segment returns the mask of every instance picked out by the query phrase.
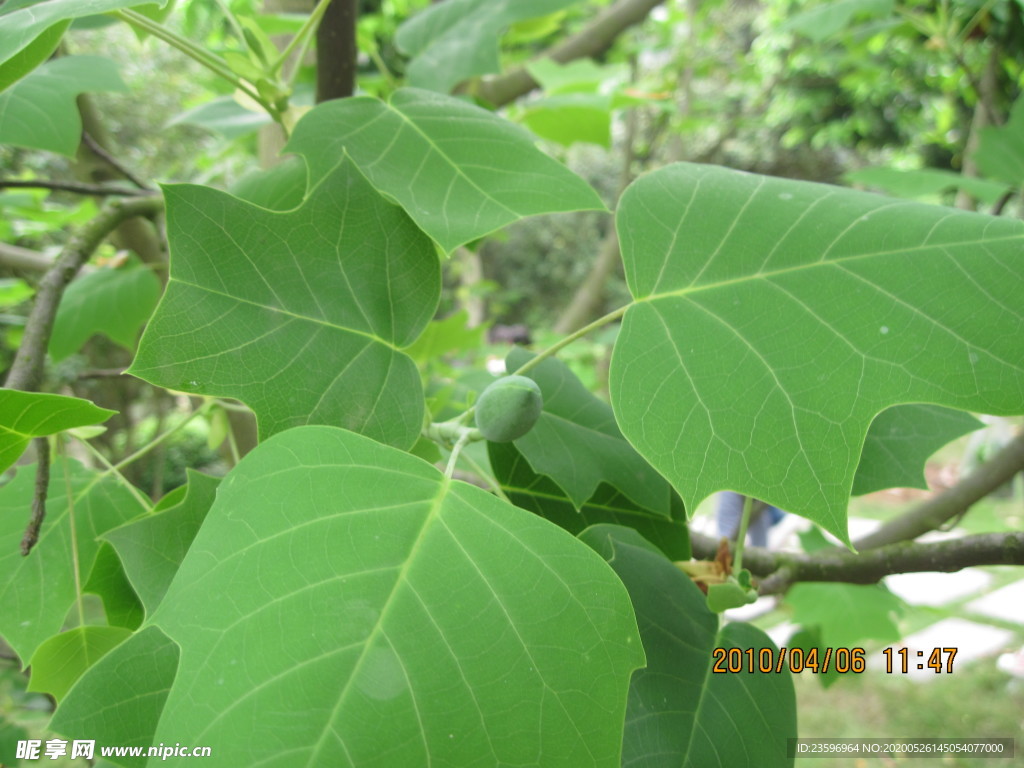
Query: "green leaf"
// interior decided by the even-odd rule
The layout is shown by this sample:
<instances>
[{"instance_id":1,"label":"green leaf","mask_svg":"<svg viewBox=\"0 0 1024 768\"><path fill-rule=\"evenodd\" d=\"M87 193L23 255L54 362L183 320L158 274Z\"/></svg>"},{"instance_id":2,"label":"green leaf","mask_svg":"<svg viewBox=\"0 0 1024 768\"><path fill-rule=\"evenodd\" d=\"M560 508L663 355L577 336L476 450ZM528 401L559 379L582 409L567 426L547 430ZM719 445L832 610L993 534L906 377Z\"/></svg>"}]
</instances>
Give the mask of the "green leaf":
<instances>
[{"instance_id":1,"label":"green leaf","mask_svg":"<svg viewBox=\"0 0 1024 768\"><path fill-rule=\"evenodd\" d=\"M982 128L977 149L974 155L974 159L980 171L987 176L1007 183L1017 189L1024 187L1024 98L1018 98L1011 112L1009 120L1003 126L990 126Z\"/></svg>"},{"instance_id":2,"label":"green leaf","mask_svg":"<svg viewBox=\"0 0 1024 768\"><path fill-rule=\"evenodd\" d=\"M265 111L255 111L244 108L232 95L225 95L204 103L178 114L168 121L167 125L189 124L196 125L221 134L227 139L231 139L257 132L262 126L270 124L272 120ZM303 179L306 172L303 167Z\"/></svg>"},{"instance_id":3,"label":"green leaf","mask_svg":"<svg viewBox=\"0 0 1024 768\"><path fill-rule=\"evenodd\" d=\"M787 756L787 738L797 736L796 703L792 680L788 672L765 674L758 671L723 674L711 673L716 648L754 649L755 661L761 648L772 649L772 659L779 657L774 645L761 630L735 621L720 628L718 615L708 610L703 593L674 564L652 549L633 531L603 524L586 530L580 537L607 560L630 592L647 656L647 667L635 673L630 688L623 742L623 765L710 766L769 768L792 765Z\"/></svg>"},{"instance_id":4,"label":"green leaf","mask_svg":"<svg viewBox=\"0 0 1024 768\"><path fill-rule=\"evenodd\" d=\"M1008 190L1006 184L979 178L964 176L955 172L932 168L909 170L902 170L886 167L870 167L849 172L843 176L846 182L863 184L896 196L912 198L934 197L950 190L963 189L982 202L993 204Z\"/></svg>"},{"instance_id":5,"label":"green leaf","mask_svg":"<svg viewBox=\"0 0 1024 768\"><path fill-rule=\"evenodd\" d=\"M302 423L338 424L403 448L412 447L423 425L423 393L415 363L399 349L415 340L434 314L440 294L440 267L432 244L401 210L382 199L347 159L338 154L334 168L321 178L297 210L274 213L213 189L190 185L166 186L168 233L171 250L170 278L165 294L145 331L129 373L170 389L240 399L255 411L261 438Z\"/></svg>"},{"instance_id":6,"label":"green leaf","mask_svg":"<svg viewBox=\"0 0 1024 768\"><path fill-rule=\"evenodd\" d=\"M67 20L53 25L44 31L27 46L12 57L0 64L0 93L27 75L51 56L56 49L71 22Z\"/></svg>"},{"instance_id":7,"label":"green leaf","mask_svg":"<svg viewBox=\"0 0 1024 768\"><path fill-rule=\"evenodd\" d=\"M865 640L876 640L885 643L897 642L901 635L896 620L903 610L903 603L882 585L862 585L839 583L804 583L795 584L787 593L785 600L793 609L793 622L809 627L820 627L822 646L827 647L862 647Z\"/></svg>"},{"instance_id":8,"label":"green leaf","mask_svg":"<svg viewBox=\"0 0 1024 768\"><path fill-rule=\"evenodd\" d=\"M120 559L112 546L105 543L100 545L93 568L88 580L82 588L85 593L97 595L102 600L108 625L135 630L142 624L145 612L139 597L127 577Z\"/></svg>"},{"instance_id":9,"label":"green leaf","mask_svg":"<svg viewBox=\"0 0 1024 768\"><path fill-rule=\"evenodd\" d=\"M106 532L102 537L113 545L124 566L125 572L146 609L147 614L151 614L160 603L213 502L220 480L188 469L188 482L183 498L154 514L146 515Z\"/></svg>"},{"instance_id":10,"label":"green leaf","mask_svg":"<svg viewBox=\"0 0 1024 768\"><path fill-rule=\"evenodd\" d=\"M274 211L282 211L293 210L301 205L306 191L307 172L303 159L294 156L285 158L274 166L247 174L237 181L230 190L232 194L246 201Z\"/></svg>"},{"instance_id":11,"label":"green leaf","mask_svg":"<svg viewBox=\"0 0 1024 768\"><path fill-rule=\"evenodd\" d=\"M130 491L110 476L85 469L76 462L61 459L52 467L47 502L47 513L41 529L39 541L27 557L21 555L19 548L33 496L34 476L33 467L22 467L12 481L0 489L0 633L22 660L27 662L42 643L60 630L76 596L67 488L70 483L77 548L77 560L81 581L85 582L93 568L100 545L97 536L141 512L142 508ZM63 468L70 465L69 479L66 483Z\"/></svg>"},{"instance_id":12,"label":"green leaf","mask_svg":"<svg viewBox=\"0 0 1024 768\"><path fill-rule=\"evenodd\" d=\"M541 99L531 102L523 114L522 120L532 132L540 137L567 146L577 142L596 144L606 148L610 146L611 136L611 97L603 94L571 93Z\"/></svg>"},{"instance_id":13,"label":"green leaf","mask_svg":"<svg viewBox=\"0 0 1024 768\"><path fill-rule=\"evenodd\" d=\"M376 187L399 202L416 223L448 252L522 218L543 213L605 209L597 194L580 178L535 147L531 136L523 129L491 113L457 99L415 89L399 89L386 104L369 96L335 100L321 104L301 119L284 151L304 156L314 185L345 150Z\"/></svg>"},{"instance_id":14,"label":"green leaf","mask_svg":"<svg viewBox=\"0 0 1024 768\"><path fill-rule=\"evenodd\" d=\"M748 587L744 587L732 580L727 580L726 582L708 584L707 605L710 610L716 613L721 613L728 610L750 604L757 600L757 592Z\"/></svg>"},{"instance_id":15,"label":"green leaf","mask_svg":"<svg viewBox=\"0 0 1024 768\"><path fill-rule=\"evenodd\" d=\"M815 41L822 41L839 33L848 27L854 17L877 17L886 16L892 13L893 0L831 0L796 14L788 19L782 26L782 30L800 33Z\"/></svg>"},{"instance_id":16,"label":"green leaf","mask_svg":"<svg viewBox=\"0 0 1024 768\"><path fill-rule=\"evenodd\" d=\"M484 343L485 326L478 326L472 329L468 324L469 319L467 310L460 310L445 318L431 322L417 341L405 350L422 369L445 354L473 352L479 349Z\"/></svg>"},{"instance_id":17,"label":"green leaf","mask_svg":"<svg viewBox=\"0 0 1024 768\"><path fill-rule=\"evenodd\" d=\"M670 515L670 485L624 439L616 423L611 407L589 392L565 364L554 358L547 358L525 374L541 386L544 402L541 418L529 433L514 442L535 472L549 477L562 489L578 509L593 495L599 483L604 482L617 489L636 504L667 519ZM513 372L533 358L533 354L516 346L506 357L506 370Z\"/></svg>"},{"instance_id":18,"label":"green leaf","mask_svg":"<svg viewBox=\"0 0 1024 768\"><path fill-rule=\"evenodd\" d=\"M52 151L70 157L74 156L81 138L82 125L75 98L81 93L99 91L116 91L123 92L127 90L117 71L117 65L110 59L98 56L66 56L47 62L0 94L0 143Z\"/></svg>"},{"instance_id":19,"label":"green leaf","mask_svg":"<svg viewBox=\"0 0 1024 768\"><path fill-rule=\"evenodd\" d=\"M549 95L565 93L597 93L601 85L609 81L623 80L625 76L625 68L620 65L604 66L596 64L591 58L579 59L563 64L557 62L550 58L543 58L524 64L527 70Z\"/></svg>"},{"instance_id":20,"label":"green leaf","mask_svg":"<svg viewBox=\"0 0 1024 768\"><path fill-rule=\"evenodd\" d=\"M79 678L101 658L132 635L131 631L121 627L99 626L80 626L54 636L43 643L31 657L31 675L27 691L48 693L60 702Z\"/></svg>"},{"instance_id":21,"label":"green leaf","mask_svg":"<svg viewBox=\"0 0 1024 768\"><path fill-rule=\"evenodd\" d=\"M535 513L576 535L589 526L606 523L633 528L673 560L688 560L691 556L686 514L679 497L673 493L670 519L636 504L606 483L601 483L593 495L578 509L558 485L549 478L536 474L513 443L488 443L490 464L502 489L514 504Z\"/></svg>"},{"instance_id":22,"label":"green leaf","mask_svg":"<svg viewBox=\"0 0 1024 768\"><path fill-rule=\"evenodd\" d=\"M126 349L133 350L141 329L157 304L161 291L160 281L152 270L136 261L118 268L100 268L80 277L67 288L58 309L49 346L49 354L57 362L80 350L83 344L95 334L102 334Z\"/></svg>"},{"instance_id":23,"label":"green leaf","mask_svg":"<svg viewBox=\"0 0 1024 768\"><path fill-rule=\"evenodd\" d=\"M216 501L152 621L182 646L181 664L152 742L211 744L213 766L251 765L257 760L283 765L382 766L411 765L530 764L543 755L546 766L618 766L626 692L631 671L644 662L626 590L598 556L564 531L473 486L448 480L426 462L353 433L329 427L302 427L273 437L249 453L222 482Z\"/></svg>"},{"instance_id":24,"label":"green leaf","mask_svg":"<svg viewBox=\"0 0 1024 768\"><path fill-rule=\"evenodd\" d=\"M54 25L62 21L148 3L163 6L165 2L154 2L154 0L47 0L27 7L23 7L0 16L0 62L6 61L22 50L29 46L42 34Z\"/></svg>"},{"instance_id":25,"label":"green leaf","mask_svg":"<svg viewBox=\"0 0 1024 768\"><path fill-rule=\"evenodd\" d=\"M51 435L76 427L104 422L117 412L98 407L89 401L67 396L4 389L0 389L0 471L4 471L16 462L33 438Z\"/></svg>"},{"instance_id":26,"label":"green leaf","mask_svg":"<svg viewBox=\"0 0 1024 768\"><path fill-rule=\"evenodd\" d=\"M60 704L50 723L50 729L71 738L81 738L86 734L100 744L147 748L158 743L154 739L155 730L176 672L180 652L178 646L156 627L147 627L126 640L89 668ZM110 760L118 765L140 768L146 764L146 758L128 758L110 756Z\"/></svg>"},{"instance_id":27,"label":"green leaf","mask_svg":"<svg viewBox=\"0 0 1024 768\"><path fill-rule=\"evenodd\" d=\"M903 405L883 410L871 423L854 480L852 495L861 495L888 488L907 487L928 489L924 468L926 460L940 448L955 439L985 425L970 414L937 406L921 405Z\"/></svg>"},{"instance_id":28,"label":"green leaf","mask_svg":"<svg viewBox=\"0 0 1024 768\"><path fill-rule=\"evenodd\" d=\"M398 28L395 38L398 47L412 57L406 71L409 85L446 93L461 81L473 76L500 72L498 43L503 31L516 22L547 15L575 4L579 0L450 0L444 3L433 5L410 18Z\"/></svg>"},{"instance_id":29,"label":"green leaf","mask_svg":"<svg viewBox=\"0 0 1024 768\"><path fill-rule=\"evenodd\" d=\"M621 200L616 219L629 287L633 297L615 345L610 373L611 401L624 436L677 488L689 510L716 490L736 490L806 517L848 542L846 508L868 427L880 410L906 402L930 403L983 413L1012 414L1024 410L1024 334L1015 332L1024 324L1024 223L882 197L829 186L761 177L714 167L680 164L656 171L635 182Z\"/></svg>"}]
</instances>

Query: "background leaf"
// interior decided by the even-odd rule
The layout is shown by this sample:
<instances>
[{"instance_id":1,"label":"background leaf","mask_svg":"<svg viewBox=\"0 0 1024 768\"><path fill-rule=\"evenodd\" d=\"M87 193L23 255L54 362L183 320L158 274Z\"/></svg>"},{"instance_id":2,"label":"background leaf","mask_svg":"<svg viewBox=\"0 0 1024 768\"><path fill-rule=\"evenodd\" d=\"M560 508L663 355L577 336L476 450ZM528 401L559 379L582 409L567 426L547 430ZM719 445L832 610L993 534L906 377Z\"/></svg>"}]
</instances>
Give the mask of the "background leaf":
<instances>
[{"instance_id":1,"label":"background leaf","mask_svg":"<svg viewBox=\"0 0 1024 768\"><path fill-rule=\"evenodd\" d=\"M605 523L614 524L634 529L657 547L671 560L688 560L691 556L686 514L679 497L673 495L670 520L661 513L649 510L636 504L606 483L601 483L595 492L581 507L577 507L560 487L550 479L536 473L513 443L487 443L491 467L502 489L514 504L535 513L574 534L578 534L589 526Z\"/></svg>"},{"instance_id":2,"label":"background leaf","mask_svg":"<svg viewBox=\"0 0 1024 768\"><path fill-rule=\"evenodd\" d=\"M326 427L301 427L273 437L248 454L223 482L211 511L152 621L182 646L180 668L153 740L212 745L212 766L249 765L257 759L282 764L380 766L436 764L467 765L482 758L489 764L527 764L543 755L545 766L619 765L622 716L630 673L644 660L627 594L601 559L567 533L472 486L447 480L426 462L353 433ZM301 713L283 723L281 712Z\"/></svg>"},{"instance_id":3,"label":"background leaf","mask_svg":"<svg viewBox=\"0 0 1024 768\"><path fill-rule=\"evenodd\" d=\"M142 624L145 612L138 595L129 581L121 561L113 548L105 543L100 545L92 571L82 590L88 594L93 594L101 598L108 625L135 630Z\"/></svg>"},{"instance_id":4,"label":"background leaf","mask_svg":"<svg viewBox=\"0 0 1024 768\"><path fill-rule=\"evenodd\" d=\"M882 197L823 185L761 177L714 167L681 164L664 168L635 181L620 203L617 222L629 286L635 300L627 312L615 346L610 373L611 400L624 435L676 487L689 509L716 490L736 490L809 518L847 542L846 507L868 426L878 412L897 403L922 402L985 413L1010 414L1024 410L1024 309L1024 223Z\"/></svg>"},{"instance_id":5,"label":"background leaf","mask_svg":"<svg viewBox=\"0 0 1024 768\"><path fill-rule=\"evenodd\" d=\"M117 65L110 59L98 56L66 56L49 61L0 93L0 143L51 151L70 157L74 155L81 139L82 125L76 102L79 93L99 91L127 91L126 87L118 74Z\"/></svg>"},{"instance_id":6,"label":"background leaf","mask_svg":"<svg viewBox=\"0 0 1024 768\"><path fill-rule=\"evenodd\" d=\"M333 100L320 105L301 119L284 151L302 154L310 171L310 184L314 184L345 150L376 187L400 203L412 219L447 252L522 218L543 213L605 209L598 195L579 177L535 147L533 138L523 129L491 113L460 100L421 90L405 88L395 92L388 103L367 97ZM385 144L380 141L382 134L391 138Z\"/></svg>"},{"instance_id":7,"label":"background leaf","mask_svg":"<svg viewBox=\"0 0 1024 768\"><path fill-rule=\"evenodd\" d=\"M124 565L125 570L147 612L151 614L162 599L213 502L220 480L188 469L187 491L179 501L153 514L146 515L106 532L102 538L111 543Z\"/></svg>"},{"instance_id":8,"label":"background leaf","mask_svg":"<svg viewBox=\"0 0 1024 768\"><path fill-rule=\"evenodd\" d=\"M89 401L68 396L4 389L0 389L0 471L5 470L14 464L24 452L32 438L51 435L76 427L101 423L117 412L101 408Z\"/></svg>"},{"instance_id":9,"label":"background leaf","mask_svg":"<svg viewBox=\"0 0 1024 768\"><path fill-rule=\"evenodd\" d=\"M514 443L536 473L550 477L565 493L578 509L593 495L599 483L605 482L648 511L666 518L670 515L670 485L625 440L616 423L611 407L589 392L565 364L554 358L547 358L524 374L538 383L544 397L543 414L531 431ZM506 357L506 370L513 372L533 358L533 354L516 346Z\"/></svg>"},{"instance_id":10,"label":"background leaf","mask_svg":"<svg viewBox=\"0 0 1024 768\"><path fill-rule=\"evenodd\" d=\"M1024 186L1024 98L1018 98L1006 123L1001 126L988 126L981 129L977 148L974 158L980 171L991 178L1003 181L1018 189Z\"/></svg>"},{"instance_id":11,"label":"background leaf","mask_svg":"<svg viewBox=\"0 0 1024 768\"><path fill-rule=\"evenodd\" d=\"M865 640L876 640L886 644L900 640L900 630L896 620L903 611L903 603L882 585L865 585L838 583L820 583L806 582L793 585L787 593L785 600L793 609L793 621L808 627L819 627L821 643L824 647L863 647Z\"/></svg>"},{"instance_id":12,"label":"background leaf","mask_svg":"<svg viewBox=\"0 0 1024 768\"><path fill-rule=\"evenodd\" d=\"M515 22L547 15L575 4L579 0L449 0L444 3L432 5L409 19L399 27L395 40L399 47L412 58L405 72L409 85L446 93L467 77L500 72L498 43L503 31Z\"/></svg>"},{"instance_id":13,"label":"background leaf","mask_svg":"<svg viewBox=\"0 0 1024 768\"><path fill-rule=\"evenodd\" d=\"M970 414L937 406L923 405L902 405L883 410L871 423L854 480L852 495L861 495L888 488L908 487L928 489L924 468L926 460L940 448L955 439L985 425Z\"/></svg>"},{"instance_id":14,"label":"background leaf","mask_svg":"<svg viewBox=\"0 0 1024 768\"><path fill-rule=\"evenodd\" d=\"M933 197L957 189L963 189L983 202L994 204L1007 190L1006 184L934 168L904 170L886 167L870 167L847 172L843 179L852 184L862 184L879 189L887 194L911 198Z\"/></svg>"},{"instance_id":15,"label":"background leaf","mask_svg":"<svg viewBox=\"0 0 1024 768\"><path fill-rule=\"evenodd\" d=\"M76 596L64 466L70 467L68 480L74 505L74 517L81 579L84 584L92 570L100 543L97 536L142 511L141 505L126 488L110 476L86 469L76 462L61 459L52 467L46 514L39 540L27 558L20 555L19 544L27 522L26 513L33 497L34 474L30 467L22 467L14 478L0 489L0 633L25 664L42 642L60 630Z\"/></svg>"},{"instance_id":16,"label":"background leaf","mask_svg":"<svg viewBox=\"0 0 1024 768\"><path fill-rule=\"evenodd\" d=\"M789 672L712 674L713 648L755 649L771 648L776 659L775 645L761 630L735 621L720 628L718 615L708 610L703 593L684 573L632 531L604 524L586 530L580 538L595 549L608 561L629 590L647 655L648 665L634 674L629 695L623 745L623 765L759 767L790 766L786 739L797 735L795 692Z\"/></svg>"},{"instance_id":17,"label":"background leaf","mask_svg":"<svg viewBox=\"0 0 1024 768\"><path fill-rule=\"evenodd\" d=\"M239 398L256 412L261 438L302 423L339 424L406 449L415 442L423 422L423 394L416 366L399 348L414 341L435 312L440 293L439 263L431 243L399 208L386 202L340 153L332 167L295 211L271 212L204 186L178 185L165 188L171 256L169 287L146 330L129 373L161 386L192 393Z\"/></svg>"},{"instance_id":18,"label":"background leaf","mask_svg":"<svg viewBox=\"0 0 1024 768\"><path fill-rule=\"evenodd\" d=\"M48 693L60 701L86 670L114 648L132 635L131 631L122 627L100 626L80 626L68 630L52 637L42 644L33 655L31 661L31 676L27 690Z\"/></svg>"},{"instance_id":19,"label":"background leaf","mask_svg":"<svg viewBox=\"0 0 1024 768\"><path fill-rule=\"evenodd\" d=\"M78 278L66 290L59 306L50 340L49 353L54 360L59 361L78 351L93 334L102 334L128 350L134 350L139 332L158 302L162 286L153 271L136 261L118 268L100 268Z\"/></svg>"},{"instance_id":20,"label":"background leaf","mask_svg":"<svg viewBox=\"0 0 1024 768\"><path fill-rule=\"evenodd\" d=\"M23 7L0 16L0 62L5 62L17 53L28 46L50 27L62 21L144 4L165 5L159 0L47 0L28 7Z\"/></svg>"},{"instance_id":21,"label":"background leaf","mask_svg":"<svg viewBox=\"0 0 1024 768\"><path fill-rule=\"evenodd\" d=\"M179 647L157 628L150 626L139 631L94 664L60 704L50 723L51 730L71 738L81 738L86 734L98 744L148 748L159 743L154 740L156 727L177 669L180 652ZM136 768L146 765L147 759L110 756L109 760L118 765Z\"/></svg>"},{"instance_id":22,"label":"background leaf","mask_svg":"<svg viewBox=\"0 0 1024 768\"><path fill-rule=\"evenodd\" d=\"M57 47L70 23L69 19L57 23L45 30L28 45L12 57L0 64L0 93L24 77L49 58Z\"/></svg>"}]
</instances>

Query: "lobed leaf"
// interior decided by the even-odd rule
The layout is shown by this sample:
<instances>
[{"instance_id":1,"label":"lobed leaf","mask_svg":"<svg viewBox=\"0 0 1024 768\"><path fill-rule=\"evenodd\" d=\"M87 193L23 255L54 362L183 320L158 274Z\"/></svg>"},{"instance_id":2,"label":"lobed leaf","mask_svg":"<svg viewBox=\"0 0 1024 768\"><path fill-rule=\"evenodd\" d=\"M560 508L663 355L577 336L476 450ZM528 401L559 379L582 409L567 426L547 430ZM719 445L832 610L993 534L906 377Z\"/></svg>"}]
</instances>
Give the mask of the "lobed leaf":
<instances>
[{"instance_id":1,"label":"lobed leaf","mask_svg":"<svg viewBox=\"0 0 1024 768\"><path fill-rule=\"evenodd\" d=\"M31 5L19 7L8 13L0 14L0 62L5 62L19 52L29 46L42 34L54 25L67 20L145 4L165 5L166 0L42 0Z\"/></svg>"},{"instance_id":2,"label":"lobed leaf","mask_svg":"<svg viewBox=\"0 0 1024 768\"><path fill-rule=\"evenodd\" d=\"M415 363L400 348L413 342L432 317L440 296L440 267L431 243L399 208L385 201L342 153L337 155L301 204L294 211L272 212L210 188L188 185L165 187L171 260L168 288L144 334L129 373L164 387L194 393L238 398L254 409L262 438L296 425L318 423L341 425L406 449L415 442L423 422L423 393Z\"/></svg>"},{"instance_id":3,"label":"lobed leaf","mask_svg":"<svg viewBox=\"0 0 1024 768\"><path fill-rule=\"evenodd\" d=\"M303 155L310 173L310 185L315 184L343 152L347 153L375 187L398 202L423 230L447 252L522 218L538 214L582 210L604 210L604 205L593 189L571 171L536 148L533 138L523 129L487 111L457 99L412 88L396 90L387 104L369 96L335 100L320 105L300 119L285 150Z\"/></svg>"},{"instance_id":4,"label":"lobed leaf","mask_svg":"<svg viewBox=\"0 0 1024 768\"><path fill-rule=\"evenodd\" d=\"M627 279L633 298L616 342L610 372L611 400L624 435L678 489L688 509L719 489L735 490L807 517L848 542L846 508L867 430L877 413L893 405L917 402L992 414L1012 414L1024 411L1024 244L1024 223L815 184L756 176L719 168L678 164L642 177L624 194L616 217Z\"/></svg>"},{"instance_id":5,"label":"lobed leaf","mask_svg":"<svg viewBox=\"0 0 1024 768\"><path fill-rule=\"evenodd\" d=\"M611 407L591 393L563 362L549 357L523 375L535 380L541 388L544 400L541 418L531 431L514 443L536 473L552 478L578 509L592 497L600 483L606 483L649 512L667 519L670 515L670 485L626 441L616 424ZM507 354L506 369L513 372L531 360L534 355L517 346Z\"/></svg>"},{"instance_id":6,"label":"lobed leaf","mask_svg":"<svg viewBox=\"0 0 1024 768\"><path fill-rule=\"evenodd\" d=\"M80 93L98 91L127 91L117 71L117 65L110 59L98 56L66 56L49 61L11 86L0 94L0 143L51 151L70 157L74 156L81 139L82 123L76 100Z\"/></svg>"},{"instance_id":7,"label":"lobed leaf","mask_svg":"<svg viewBox=\"0 0 1024 768\"><path fill-rule=\"evenodd\" d=\"M59 702L82 675L101 658L132 635L131 631L122 627L100 626L79 626L51 637L38 648L31 658L31 675L27 691L50 693Z\"/></svg>"},{"instance_id":8,"label":"lobed leaf","mask_svg":"<svg viewBox=\"0 0 1024 768\"><path fill-rule=\"evenodd\" d=\"M671 518L667 519L662 513L643 508L606 483L601 483L591 497L578 507L554 481L535 472L514 444L506 443L488 443L488 451L491 467L502 490L513 503L538 515L574 534L578 534L590 526L606 523L630 528L638 532L673 560L688 560L691 555L686 513L678 496L672 495Z\"/></svg>"},{"instance_id":9,"label":"lobed leaf","mask_svg":"<svg viewBox=\"0 0 1024 768\"><path fill-rule=\"evenodd\" d=\"M184 497L169 506L108 531L101 537L112 544L123 564L129 580L138 594L148 614L152 614L166 592L213 502L220 480L189 469Z\"/></svg>"},{"instance_id":10,"label":"lobed leaf","mask_svg":"<svg viewBox=\"0 0 1024 768\"><path fill-rule=\"evenodd\" d=\"M49 353L54 360L59 361L78 351L87 340L96 334L102 334L126 349L133 351L140 331L152 313L160 297L161 283L150 268L136 262L120 268L101 268L80 277L67 288L58 308L49 345Z\"/></svg>"},{"instance_id":11,"label":"lobed leaf","mask_svg":"<svg viewBox=\"0 0 1024 768\"><path fill-rule=\"evenodd\" d=\"M182 648L180 665L152 742L210 744L212 765L351 765L355 766L543 764L547 766L619 765L622 720L630 672L644 661L629 600L617 578L598 556L564 531L477 488L449 480L425 462L351 432L325 427L301 427L273 437L248 454L222 483L215 502L152 621Z\"/></svg>"},{"instance_id":12,"label":"lobed leaf","mask_svg":"<svg viewBox=\"0 0 1024 768\"><path fill-rule=\"evenodd\" d=\"M871 423L854 479L852 495L861 495L884 489L909 487L928 489L924 469L925 461L941 447L961 436L984 426L982 422L969 414L937 406L923 405L904 405L892 407L881 412Z\"/></svg>"}]
</instances>

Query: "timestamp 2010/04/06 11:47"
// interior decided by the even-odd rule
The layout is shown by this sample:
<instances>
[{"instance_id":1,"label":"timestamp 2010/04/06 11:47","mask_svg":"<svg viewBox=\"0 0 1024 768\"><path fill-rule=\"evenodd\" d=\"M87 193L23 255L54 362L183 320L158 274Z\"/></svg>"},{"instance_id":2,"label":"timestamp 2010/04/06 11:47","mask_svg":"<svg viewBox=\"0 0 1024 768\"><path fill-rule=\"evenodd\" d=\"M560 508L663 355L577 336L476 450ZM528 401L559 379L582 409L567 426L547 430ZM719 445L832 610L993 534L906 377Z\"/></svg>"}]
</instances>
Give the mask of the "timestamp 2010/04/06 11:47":
<instances>
[{"instance_id":1,"label":"timestamp 2010/04/06 11:47","mask_svg":"<svg viewBox=\"0 0 1024 768\"><path fill-rule=\"evenodd\" d=\"M866 670L866 650L860 647L818 648L731 648L713 648L713 673L722 674L747 672L776 673L787 671L798 673L806 670L823 674L830 672L860 674ZM929 652L890 647L883 650L886 674L906 674L915 669L921 671L929 669L937 673L953 673L953 664L957 651L957 647L935 647Z\"/></svg>"}]
</instances>

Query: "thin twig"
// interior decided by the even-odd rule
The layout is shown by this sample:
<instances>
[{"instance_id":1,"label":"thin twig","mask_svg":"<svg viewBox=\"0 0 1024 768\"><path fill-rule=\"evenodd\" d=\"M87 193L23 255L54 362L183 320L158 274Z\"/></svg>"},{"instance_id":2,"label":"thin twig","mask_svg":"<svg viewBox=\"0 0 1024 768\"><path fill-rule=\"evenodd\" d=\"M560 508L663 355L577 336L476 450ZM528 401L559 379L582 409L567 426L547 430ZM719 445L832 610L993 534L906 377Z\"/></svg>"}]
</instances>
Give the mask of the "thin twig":
<instances>
[{"instance_id":1,"label":"thin twig","mask_svg":"<svg viewBox=\"0 0 1024 768\"><path fill-rule=\"evenodd\" d=\"M134 197L152 195L152 191L131 189L120 187L97 185L74 182L54 181L37 179L29 180L8 180L0 179L0 189L31 189L35 188L69 192L77 194L97 196L119 196Z\"/></svg>"},{"instance_id":2,"label":"thin twig","mask_svg":"<svg viewBox=\"0 0 1024 768\"><path fill-rule=\"evenodd\" d=\"M144 182L122 163L118 160L101 145L87 132L83 130L82 140L90 150L108 164L114 168L127 180L134 184L141 190L145 190L152 193L154 190Z\"/></svg>"},{"instance_id":3,"label":"thin twig","mask_svg":"<svg viewBox=\"0 0 1024 768\"><path fill-rule=\"evenodd\" d=\"M39 538L40 530L46 514L46 501L50 475L50 455L48 438L40 437L35 440L37 459L34 493L32 503L32 514L22 539L20 548L22 556L28 556Z\"/></svg>"},{"instance_id":4,"label":"thin twig","mask_svg":"<svg viewBox=\"0 0 1024 768\"><path fill-rule=\"evenodd\" d=\"M26 324L25 333L5 383L5 387L26 391L36 391L42 378L43 366L57 309L65 288L108 234L122 222L135 216L151 216L162 210L163 200L159 197L141 197L111 203L77 235L71 238L62 253L41 279L34 303Z\"/></svg>"}]
</instances>

